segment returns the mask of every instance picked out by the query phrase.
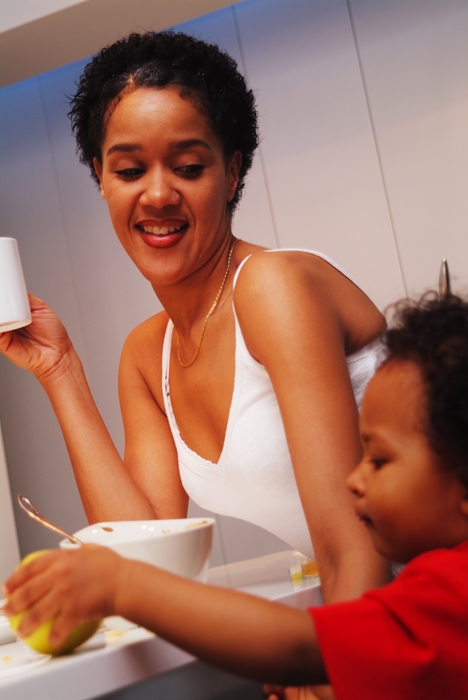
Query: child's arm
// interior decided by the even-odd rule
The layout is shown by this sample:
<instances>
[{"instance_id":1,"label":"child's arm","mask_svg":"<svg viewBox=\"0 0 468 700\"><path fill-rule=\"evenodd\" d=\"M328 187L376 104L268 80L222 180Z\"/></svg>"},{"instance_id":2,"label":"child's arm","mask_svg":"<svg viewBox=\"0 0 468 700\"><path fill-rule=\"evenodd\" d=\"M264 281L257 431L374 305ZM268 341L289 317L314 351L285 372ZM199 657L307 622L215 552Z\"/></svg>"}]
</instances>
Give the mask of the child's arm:
<instances>
[{"instance_id":1,"label":"child's arm","mask_svg":"<svg viewBox=\"0 0 468 700\"><path fill-rule=\"evenodd\" d=\"M30 607L18 630L25 637L43 622L57 616L49 641L58 647L78 622L113 615L120 615L137 623L201 658L226 670L257 680L289 685L298 685L327 682L327 676L320 654L312 620L308 613L249 595L188 580L148 565L120 557L109 549L86 545L73 552L51 552L40 557L16 571L3 587L10 600L4 610L9 616Z\"/></svg>"}]
</instances>

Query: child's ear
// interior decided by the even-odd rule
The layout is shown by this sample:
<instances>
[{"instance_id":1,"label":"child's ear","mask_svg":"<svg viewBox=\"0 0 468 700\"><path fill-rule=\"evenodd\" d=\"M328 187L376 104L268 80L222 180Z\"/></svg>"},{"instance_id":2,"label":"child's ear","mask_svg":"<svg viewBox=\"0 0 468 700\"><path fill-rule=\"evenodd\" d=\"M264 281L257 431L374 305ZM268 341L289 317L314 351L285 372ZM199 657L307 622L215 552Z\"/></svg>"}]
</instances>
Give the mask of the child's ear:
<instances>
[{"instance_id":1,"label":"child's ear","mask_svg":"<svg viewBox=\"0 0 468 700\"><path fill-rule=\"evenodd\" d=\"M464 489L462 493L462 494L460 502L460 510L464 517L468 519L468 489Z\"/></svg>"}]
</instances>

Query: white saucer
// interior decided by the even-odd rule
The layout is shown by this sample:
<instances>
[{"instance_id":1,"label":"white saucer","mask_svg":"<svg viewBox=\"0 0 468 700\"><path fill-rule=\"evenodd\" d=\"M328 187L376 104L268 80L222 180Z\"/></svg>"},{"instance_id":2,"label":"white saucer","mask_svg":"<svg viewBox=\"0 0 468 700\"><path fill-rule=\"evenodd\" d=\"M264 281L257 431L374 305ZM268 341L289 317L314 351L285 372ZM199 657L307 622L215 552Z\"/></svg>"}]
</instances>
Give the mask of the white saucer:
<instances>
[{"instance_id":1,"label":"white saucer","mask_svg":"<svg viewBox=\"0 0 468 700\"><path fill-rule=\"evenodd\" d=\"M17 642L0 645L0 679L6 676L29 671L48 661L51 657L47 655L38 654L25 645Z\"/></svg>"},{"instance_id":2,"label":"white saucer","mask_svg":"<svg viewBox=\"0 0 468 700\"><path fill-rule=\"evenodd\" d=\"M7 618L0 614L0 645L16 641L16 636L13 632L10 626L9 622Z\"/></svg>"}]
</instances>

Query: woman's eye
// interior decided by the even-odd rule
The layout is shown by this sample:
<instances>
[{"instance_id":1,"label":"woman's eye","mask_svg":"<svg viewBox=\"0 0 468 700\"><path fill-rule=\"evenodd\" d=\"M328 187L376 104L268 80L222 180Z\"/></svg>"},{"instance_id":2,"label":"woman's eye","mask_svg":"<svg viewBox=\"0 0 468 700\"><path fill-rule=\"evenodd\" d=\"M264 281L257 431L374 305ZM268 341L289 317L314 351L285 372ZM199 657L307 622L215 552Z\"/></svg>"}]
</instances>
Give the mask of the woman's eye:
<instances>
[{"instance_id":1,"label":"woman's eye","mask_svg":"<svg viewBox=\"0 0 468 700\"><path fill-rule=\"evenodd\" d=\"M140 168L127 168L120 170L116 171L116 173L121 179L128 180L132 180L136 179L142 175L144 171Z\"/></svg>"},{"instance_id":2,"label":"woman's eye","mask_svg":"<svg viewBox=\"0 0 468 700\"><path fill-rule=\"evenodd\" d=\"M190 164L188 165L180 166L174 169L176 172L188 178L192 178L196 177L201 174L204 169L204 166L200 164Z\"/></svg>"}]
</instances>

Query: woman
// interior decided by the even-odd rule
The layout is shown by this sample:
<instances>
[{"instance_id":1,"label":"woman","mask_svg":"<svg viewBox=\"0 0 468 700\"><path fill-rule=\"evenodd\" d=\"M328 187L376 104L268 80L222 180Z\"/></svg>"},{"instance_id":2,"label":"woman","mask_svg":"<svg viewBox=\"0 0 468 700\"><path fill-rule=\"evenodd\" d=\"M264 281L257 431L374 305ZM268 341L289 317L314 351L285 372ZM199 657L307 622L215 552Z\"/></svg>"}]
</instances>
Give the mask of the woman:
<instances>
[{"instance_id":1,"label":"woman","mask_svg":"<svg viewBox=\"0 0 468 700\"><path fill-rule=\"evenodd\" d=\"M33 324L19 331L0 335L0 350L15 363L35 373L50 398L64 435L89 521L186 517L189 495L203 507L260 524L306 554L312 555L311 538L320 570L325 601L352 598L384 581L384 563L374 554L364 530L353 514L344 479L360 458L356 401L375 367L375 341L384 326L380 313L358 287L329 261L311 252L283 251L269 252L233 237L230 223L258 142L254 101L233 61L215 47L186 36L170 33L133 35L100 52L86 68L70 112L82 162L87 163L108 205L113 226L126 252L152 286L165 310L135 328L125 343L118 377L126 441L124 460L120 458L95 406L79 359L61 323L42 301L32 297Z\"/></svg>"}]
</instances>

